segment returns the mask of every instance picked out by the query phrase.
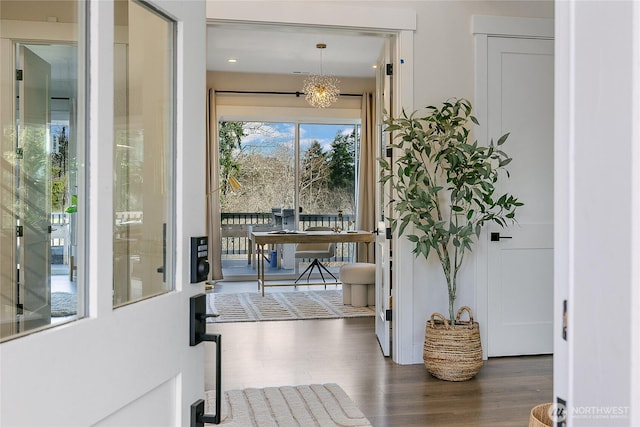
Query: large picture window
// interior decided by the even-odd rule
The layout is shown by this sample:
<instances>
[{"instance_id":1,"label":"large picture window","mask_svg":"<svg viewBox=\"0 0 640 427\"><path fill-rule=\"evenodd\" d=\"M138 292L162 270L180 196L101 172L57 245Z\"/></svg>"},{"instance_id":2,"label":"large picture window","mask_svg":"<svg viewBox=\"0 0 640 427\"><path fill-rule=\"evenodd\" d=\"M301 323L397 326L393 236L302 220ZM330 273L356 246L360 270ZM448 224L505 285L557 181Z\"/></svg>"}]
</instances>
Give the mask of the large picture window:
<instances>
[{"instance_id":1,"label":"large picture window","mask_svg":"<svg viewBox=\"0 0 640 427\"><path fill-rule=\"evenodd\" d=\"M356 184L359 141L359 124L353 121L348 123L316 123L221 121L219 127L221 220L223 228L222 264L225 277L252 275L251 242L247 241L248 230L287 229L304 230L309 227L323 226L347 229L353 226L356 209ZM295 274L298 266L284 247L278 255L281 259L268 274ZM354 251L346 245L337 251L333 261L337 262L350 260Z\"/></svg>"}]
</instances>

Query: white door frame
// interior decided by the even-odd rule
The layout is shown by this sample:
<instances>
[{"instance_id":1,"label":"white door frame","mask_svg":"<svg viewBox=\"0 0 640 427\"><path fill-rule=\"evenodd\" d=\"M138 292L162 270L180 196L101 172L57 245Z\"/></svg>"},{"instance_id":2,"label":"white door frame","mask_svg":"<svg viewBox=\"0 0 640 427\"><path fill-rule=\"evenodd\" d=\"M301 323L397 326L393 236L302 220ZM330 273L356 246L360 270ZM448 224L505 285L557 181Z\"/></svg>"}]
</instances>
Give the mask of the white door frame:
<instances>
[{"instance_id":1,"label":"white door frame","mask_svg":"<svg viewBox=\"0 0 640 427\"><path fill-rule=\"evenodd\" d=\"M376 8L376 14L370 13L370 8L354 5L332 4L331 8L316 4L308 4L304 2L247 2L207 0L207 18L208 22L229 23L252 23L318 27L328 29L365 30L396 35L393 61L394 67L393 111L413 111L413 33L416 29L416 11L399 8ZM395 256L392 281L395 285L391 293L394 303L392 339L392 357L395 362L402 364L414 363L412 342L413 320L413 258L407 240L394 237L392 242ZM409 256L397 256L405 253Z\"/></svg>"},{"instance_id":2,"label":"white door frame","mask_svg":"<svg viewBox=\"0 0 640 427\"><path fill-rule=\"evenodd\" d=\"M472 31L474 35L475 47L475 90L474 113L481 125L474 129L475 137L481 145L487 145L490 138L487 125L488 109L488 40L490 36L502 37L554 39L554 19L484 16L472 16ZM478 240L476 250L476 314L478 322L482 325L480 329L483 352L483 357L487 359L488 327L488 258L487 231L486 226Z\"/></svg>"},{"instance_id":3,"label":"white door frame","mask_svg":"<svg viewBox=\"0 0 640 427\"><path fill-rule=\"evenodd\" d=\"M567 403L567 425L592 426L640 426L640 266L637 261L640 256L640 132L640 43L640 5L637 1L619 2L587 2L571 0L555 2L556 34L555 168L556 252L555 291L557 324L562 324L563 301L567 299L566 340L556 325L554 364L554 401L561 399ZM619 416L606 419L585 412L590 407L603 411L617 408ZM611 105L621 106L613 127L606 121L593 119L610 114ZM602 227L593 227L593 218L612 218ZM602 141L606 141L606 152L616 156L603 155ZM615 327L608 327L610 319L616 319ZM601 195L595 204L592 198L593 194Z\"/></svg>"}]
</instances>

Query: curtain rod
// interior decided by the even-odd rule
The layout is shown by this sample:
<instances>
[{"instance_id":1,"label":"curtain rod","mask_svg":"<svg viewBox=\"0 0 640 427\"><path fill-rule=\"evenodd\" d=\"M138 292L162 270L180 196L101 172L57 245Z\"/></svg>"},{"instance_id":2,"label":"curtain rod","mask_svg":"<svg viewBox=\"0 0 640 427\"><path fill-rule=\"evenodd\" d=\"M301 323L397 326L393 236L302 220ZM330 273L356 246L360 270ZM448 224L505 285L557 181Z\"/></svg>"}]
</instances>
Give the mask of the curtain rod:
<instances>
[{"instance_id":1,"label":"curtain rod","mask_svg":"<svg viewBox=\"0 0 640 427\"><path fill-rule=\"evenodd\" d=\"M229 94L258 94L281 95L294 95L297 97L304 96L305 94L304 92L296 91L297 92L275 91L250 91L228 90L215 90L214 93ZM340 93L339 96L344 96L361 97L363 94L358 94Z\"/></svg>"}]
</instances>

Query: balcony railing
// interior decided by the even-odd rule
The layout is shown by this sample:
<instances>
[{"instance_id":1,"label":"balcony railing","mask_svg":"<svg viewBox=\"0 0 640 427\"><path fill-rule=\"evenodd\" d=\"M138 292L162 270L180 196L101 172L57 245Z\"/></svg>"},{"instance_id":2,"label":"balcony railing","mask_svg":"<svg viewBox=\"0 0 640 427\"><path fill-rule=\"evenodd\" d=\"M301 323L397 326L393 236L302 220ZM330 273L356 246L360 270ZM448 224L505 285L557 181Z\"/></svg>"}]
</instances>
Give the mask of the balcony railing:
<instances>
[{"instance_id":1,"label":"balcony railing","mask_svg":"<svg viewBox=\"0 0 640 427\"><path fill-rule=\"evenodd\" d=\"M271 213L221 213L222 235L222 258L236 258L249 253L248 242L248 226L263 226L278 229L288 228L293 230L293 212L285 210L284 212L275 211ZM350 222L355 222L355 216L346 214L300 214L298 230L303 230L313 226L320 226L333 228L338 227L343 230L348 230ZM355 258L355 243L339 243L336 247L336 255L328 262L352 262Z\"/></svg>"}]
</instances>

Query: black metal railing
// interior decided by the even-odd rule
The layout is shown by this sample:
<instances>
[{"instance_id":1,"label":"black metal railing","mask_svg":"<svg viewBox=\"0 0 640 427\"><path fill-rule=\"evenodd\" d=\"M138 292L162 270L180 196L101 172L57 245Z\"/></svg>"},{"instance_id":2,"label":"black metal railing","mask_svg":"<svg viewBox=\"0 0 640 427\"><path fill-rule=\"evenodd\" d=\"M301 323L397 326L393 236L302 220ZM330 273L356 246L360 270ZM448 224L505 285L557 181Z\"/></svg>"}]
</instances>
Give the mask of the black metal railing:
<instances>
[{"instance_id":1,"label":"black metal railing","mask_svg":"<svg viewBox=\"0 0 640 427\"><path fill-rule=\"evenodd\" d=\"M222 258L248 254L248 226L260 226L278 228L292 228L293 221L289 222L282 214L274 211L270 213L221 213L222 239ZM338 228L342 230L354 229L355 216L348 214L300 214L298 229L304 230L310 227L321 227ZM336 255L328 261L345 262L352 262L355 258L355 243L338 243L336 247Z\"/></svg>"}]
</instances>

